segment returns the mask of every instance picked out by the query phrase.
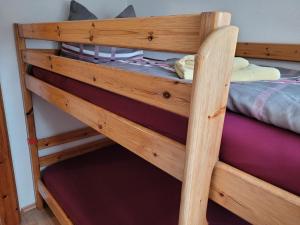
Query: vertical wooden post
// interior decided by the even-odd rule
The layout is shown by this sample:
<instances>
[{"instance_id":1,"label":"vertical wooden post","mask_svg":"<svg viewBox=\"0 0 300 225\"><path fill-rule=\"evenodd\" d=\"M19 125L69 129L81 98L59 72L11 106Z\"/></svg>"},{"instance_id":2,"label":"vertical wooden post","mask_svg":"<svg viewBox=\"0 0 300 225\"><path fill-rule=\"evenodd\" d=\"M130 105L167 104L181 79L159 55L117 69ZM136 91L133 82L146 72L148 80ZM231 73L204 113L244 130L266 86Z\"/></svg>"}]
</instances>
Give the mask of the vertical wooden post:
<instances>
[{"instance_id":1,"label":"vertical wooden post","mask_svg":"<svg viewBox=\"0 0 300 225\"><path fill-rule=\"evenodd\" d=\"M15 225L19 224L20 220L20 214L17 195L15 182L13 168L11 158L9 143L6 125L5 115L4 110L1 89L0 92L0 199L0 224L7 225Z\"/></svg>"},{"instance_id":2,"label":"vertical wooden post","mask_svg":"<svg viewBox=\"0 0 300 225\"><path fill-rule=\"evenodd\" d=\"M23 98L24 111L26 119L27 130L29 149L30 149L32 169L34 186L36 205L39 209L43 207L43 201L38 191L38 182L40 178L40 167L39 163L38 150L36 132L35 127L34 116L31 92L26 89L25 80L25 76L27 68L27 65L23 62L22 51L26 49L26 44L24 38L20 37L19 33L18 24L14 24L15 39L19 70L20 78L20 82L22 90Z\"/></svg>"},{"instance_id":3,"label":"vertical wooden post","mask_svg":"<svg viewBox=\"0 0 300 225\"><path fill-rule=\"evenodd\" d=\"M234 55L236 46L238 29L232 26L226 26L213 32L202 45L197 56L193 84L191 107L189 121L186 158L181 201L179 225L207 225L206 214L211 178L214 167L218 159L220 145L224 119L225 114Z\"/></svg>"}]
</instances>

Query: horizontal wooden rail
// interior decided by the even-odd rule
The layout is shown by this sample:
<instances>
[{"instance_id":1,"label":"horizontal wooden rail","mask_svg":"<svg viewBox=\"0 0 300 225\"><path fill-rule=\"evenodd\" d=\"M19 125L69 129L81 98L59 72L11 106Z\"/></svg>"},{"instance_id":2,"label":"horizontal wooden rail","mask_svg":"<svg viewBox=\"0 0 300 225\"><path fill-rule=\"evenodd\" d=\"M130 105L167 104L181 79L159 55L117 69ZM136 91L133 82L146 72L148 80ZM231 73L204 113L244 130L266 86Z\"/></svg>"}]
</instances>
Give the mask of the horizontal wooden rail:
<instances>
[{"instance_id":1,"label":"horizontal wooden rail","mask_svg":"<svg viewBox=\"0 0 300 225\"><path fill-rule=\"evenodd\" d=\"M215 167L212 179L210 197L211 199L253 224L264 225L294 225L299 224L300 218L300 197L286 191L248 174L219 161Z\"/></svg>"},{"instance_id":2,"label":"horizontal wooden rail","mask_svg":"<svg viewBox=\"0 0 300 225\"><path fill-rule=\"evenodd\" d=\"M300 62L300 44L282 44L262 43L238 43L237 48L236 54L237 56L253 58L268 59L291 61Z\"/></svg>"},{"instance_id":3,"label":"horizontal wooden rail","mask_svg":"<svg viewBox=\"0 0 300 225\"><path fill-rule=\"evenodd\" d=\"M161 135L153 131L119 116L77 97L37 79L29 75L26 75L26 84L28 89L39 96L93 128L104 135L122 145L136 154L160 168L178 179L182 179L183 175L183 163L177 163L184 161L185 150L185 146L175 141Z\"/></svg>"},{"instance_id":4,"label":"horizontal wooden rail","mask_svg":"<svg viewBox=\"0 0 300 225\"><path fill-rule=\"evenodd\" d=\"M79 21L75 21L48 23L28 24L19 25L19 33L22 38L29 38L56 41L72 42L113 46L135 48L162 51L189 53L196 53L207 35L212 31L220 26L229 25L230 21L230 14L223 12L210 12L194 15L168 16L156 17L134 18L101 20Z\"/></svg>"},{"instance_id":5,"label":"horizontal wooden rail","mask_svg":"<svg viewBox=\"0 0 300 225\"><path fill-rule=\"evenodd\" d=\"M40 165L41 167L48 166L55 163L71 158L77 156L96 150L112 144L114 144L114 142L109 139L105 138L103 139L84 144L74 147L58 152L44 156L39 158Z\"/></svg>"},{"instance_id":6,"label":"horizontal wooden rail","mask_svg":"<svg viewBox=\"0 0 300 225\"><path fill-rule=\"evenodd\" d=\"M99 132L89 127L85 128L79 129L76 130L67 132L53 136L45 138L39 139L38 142L38 149L40 150L51 147L67 143L79 140L90 137L94 136L99 135Z\"/></svg>"},{"instance_id":7,"label":"horizontal wooden rail","mask_svg":"<svg viewBox=\"0 0 300 225\"><path fill-rule=\"evenodd\" d=\"M189 114L191 90L192 84L182 81L160 77L151 76L136 72L128 71L102 65L98 65L86 62L80 61L32 50L23 51L23 58L26 63L40 67L86 83L136 100L188 117Z\"/></svg>"}]
</instances>

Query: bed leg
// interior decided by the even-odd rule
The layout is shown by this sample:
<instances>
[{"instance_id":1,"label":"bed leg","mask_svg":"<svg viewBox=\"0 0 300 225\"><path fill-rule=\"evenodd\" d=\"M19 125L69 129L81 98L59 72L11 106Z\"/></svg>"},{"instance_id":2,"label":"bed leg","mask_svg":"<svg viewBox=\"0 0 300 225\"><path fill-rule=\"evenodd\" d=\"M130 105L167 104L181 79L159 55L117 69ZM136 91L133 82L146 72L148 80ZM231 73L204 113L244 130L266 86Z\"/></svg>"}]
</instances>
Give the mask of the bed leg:
<instances>
[{"instance_id":1,"label":"bed leg","mask_svg":"<svg viewBox=\"0 0 300 225\"><path fill-rule=\"evenodd\" d=\"M197 56L193 85L191 105L186 150L185 169L182 190L179 225L203 225L207 224L206 213L210 187L212 173L218 158L228 95L230 78L237 39L238 28L231 26L225 26L212 33L201 47Z\"/></svg>"},{"instance_id":2,"label":"bed leg","mask_svg":"<svg viewBox=\"0 0 300 225\"><path fill-rule=\"evenodd\" d=\"M26 49L25 39L21 37L20 32L19 34L18 24L14 24L15 39L19 71L20 80L21 88L22 88L23 102L25 116L27 128L27 133L28 143L30 151L32 168L34 186L36 206L39 209L43 208L43 201L41 196L38 191L38 181L40 178L40 167L39 163L38 150L36 133L35 126L33 109L31 92L26 88L25 77L27 69L27 65L23 62L22 51Z\"/></svg>"}]
</instances>

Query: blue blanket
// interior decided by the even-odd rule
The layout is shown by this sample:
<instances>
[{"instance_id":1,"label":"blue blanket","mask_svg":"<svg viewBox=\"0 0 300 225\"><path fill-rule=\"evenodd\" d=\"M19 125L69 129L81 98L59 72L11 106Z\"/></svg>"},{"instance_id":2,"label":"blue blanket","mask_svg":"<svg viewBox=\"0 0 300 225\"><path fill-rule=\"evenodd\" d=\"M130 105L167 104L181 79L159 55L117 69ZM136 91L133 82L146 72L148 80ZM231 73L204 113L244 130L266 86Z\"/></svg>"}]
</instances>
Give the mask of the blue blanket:
<instances>
[{"instance_id":1,"label":"blue blanket","mask_svg":"<svg viewBox=\"0 0 300 225\"><path fill-rule=\"evenodd\" d=\"M281 72L281 79L276 81L266 81L244 82L234 82L231 84L228 102L227 106L229 110L249 116L261 121L283 128L288 129L297 133L300 133L300 71L291 70L282 68L278 68Z\"/></svg>"}]
</instances>

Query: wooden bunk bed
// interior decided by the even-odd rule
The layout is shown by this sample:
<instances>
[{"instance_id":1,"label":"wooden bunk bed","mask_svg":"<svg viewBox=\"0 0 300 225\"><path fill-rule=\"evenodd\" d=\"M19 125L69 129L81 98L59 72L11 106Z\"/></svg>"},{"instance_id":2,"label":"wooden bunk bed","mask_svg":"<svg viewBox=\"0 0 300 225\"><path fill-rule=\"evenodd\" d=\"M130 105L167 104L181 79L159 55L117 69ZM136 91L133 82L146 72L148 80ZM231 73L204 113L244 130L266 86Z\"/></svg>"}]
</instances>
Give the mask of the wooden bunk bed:
<instances>
[{"instance_id":1,"label":"wooden bunk bed","mask_svg":"<svg viewBox=\"0 0 300 225\"><path fill-rule=\"evenodd\" d=\"M179 224L184 225L206 224L206 213L208 198L253 224L281 224L296 225L300 220L300 197L259 179L218 160L223 124L229 87L231 68L237 40L237 28L230 26L230 14L221 12L213 12L194 15L123 19L27 24L15 24L16 42L20 74L28 132L28 141L30 146L36 196L36 206L41 209L44 199L62 225L72 225L71 221L49 191L41 179L40 168L68 158L89 152L116 142L179 180L183 182ZM26 49L25 39L31 39L104 45L160 51L187 53L198 53L196 69L193 83L146 75L70 59L57 55L55 50ZM189 125L186 145L158 133L82 99L36 78L27 73L27 65L33 65L79 81L162 109L189 118ZM36 94L91 127L38 140L36 137L31 93ZM237 55L261 58L282 59L299 61L299 45L279 45L255 44L256 48L252 48L253 44L242 43L238 45ZM96 135L99 133L104 134L107 138L47 156L39 157L39 151L45 148Z\"/></svg>"}]
</instances>

